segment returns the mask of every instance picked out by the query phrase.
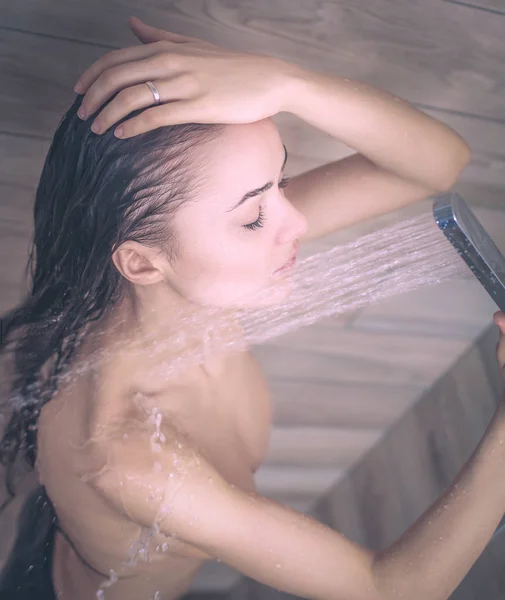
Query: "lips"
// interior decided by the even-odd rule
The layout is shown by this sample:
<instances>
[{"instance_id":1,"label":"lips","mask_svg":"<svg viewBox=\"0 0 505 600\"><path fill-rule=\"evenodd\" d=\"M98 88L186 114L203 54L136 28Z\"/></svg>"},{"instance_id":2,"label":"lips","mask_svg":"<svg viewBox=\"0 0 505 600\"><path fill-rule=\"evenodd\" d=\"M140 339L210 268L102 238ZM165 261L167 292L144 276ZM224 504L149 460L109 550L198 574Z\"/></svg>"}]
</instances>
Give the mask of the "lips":
<instances>
[{"instance_id":1,"label":"lips","mask_svg":"<svg viewBox=\"0 0 505 600\"><path fill-rule=\"evenodd\" d=\"M297 240L294 245L295 246L295 250L294 252L288 260L278 269L274 272L276 273L285 269L287 269L293 266L296 262L296 258L299 246L299 242Z\"/></svg>"},{"instance_id":2,"label":"lips","mask_svg":"<svg viewBox=\"0 0 505 600\"><path fill-rule=\"evenodd\" d=\"M280 268L277 272L287 270L296 264L296 254L293 258Z\"/></svg>"}]
</instances>

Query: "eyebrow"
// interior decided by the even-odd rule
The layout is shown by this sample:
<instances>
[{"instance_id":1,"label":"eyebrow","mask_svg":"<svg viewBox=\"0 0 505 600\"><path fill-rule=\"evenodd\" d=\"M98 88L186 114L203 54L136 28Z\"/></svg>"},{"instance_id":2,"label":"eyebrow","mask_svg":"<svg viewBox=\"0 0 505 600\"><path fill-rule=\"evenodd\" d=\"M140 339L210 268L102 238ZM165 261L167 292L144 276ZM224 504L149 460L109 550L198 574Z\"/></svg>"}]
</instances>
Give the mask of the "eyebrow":
<instances>
[{"instance_id":1,"label":"eyebrow","mask_svg":"<svg viewBox=\"0 0 505 600\"><path fill-rule=\"evenodd\" d=\"M275 184L271 181L261 187L253 190L246 193L235 206L226 212L231 212L237 208L250 198L260 195L270 189ZM285 154L284 161L281 169L281 173L283 171L287 161L288 157L288 152L286 147L283 143Z\"/></svg>"}]
</instances>

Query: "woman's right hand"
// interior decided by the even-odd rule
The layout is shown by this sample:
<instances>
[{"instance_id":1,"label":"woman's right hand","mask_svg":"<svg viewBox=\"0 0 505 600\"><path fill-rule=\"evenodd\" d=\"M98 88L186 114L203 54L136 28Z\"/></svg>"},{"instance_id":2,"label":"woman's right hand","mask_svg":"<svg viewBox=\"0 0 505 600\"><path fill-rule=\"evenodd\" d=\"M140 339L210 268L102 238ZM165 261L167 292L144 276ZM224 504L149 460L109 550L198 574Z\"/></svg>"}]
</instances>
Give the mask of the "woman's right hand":
<instances>
[{"instance_id":1,"label":"woman's right hand","mask_svg":"<svg viewBox=\"0 0 505 600\"><path fill-rule=\"evenodd\" d=\"M501 311L497 311L493 316L493 321L498 327L500 331L500 335L499 340L496 346L496 355L502 377L505 383L505 313Z\"/></svg>"}]
</instances>

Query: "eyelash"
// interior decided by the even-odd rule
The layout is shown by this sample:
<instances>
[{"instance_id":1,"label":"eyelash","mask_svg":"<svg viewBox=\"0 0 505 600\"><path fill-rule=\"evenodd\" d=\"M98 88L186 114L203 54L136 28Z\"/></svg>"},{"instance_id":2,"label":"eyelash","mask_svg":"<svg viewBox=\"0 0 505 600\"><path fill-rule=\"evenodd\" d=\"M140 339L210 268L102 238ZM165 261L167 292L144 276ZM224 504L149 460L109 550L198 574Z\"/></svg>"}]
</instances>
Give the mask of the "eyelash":
<instances>
[{"instance_id":1,"label":"eyelash","mask_svg":"<svg viewBox=\"0 0 505 600\"><path fill-rule=\"evenodd\" d=\"M265 217L264 213L261 207L260 207L258 219L254 222L250 224L244 225L243 227L249 230L255 230L260 228L264 226ZM287 186L289 182L290 178L285 176L281 181L278 186L279 188L283 188Z\"/></svg>"}]
</instances>

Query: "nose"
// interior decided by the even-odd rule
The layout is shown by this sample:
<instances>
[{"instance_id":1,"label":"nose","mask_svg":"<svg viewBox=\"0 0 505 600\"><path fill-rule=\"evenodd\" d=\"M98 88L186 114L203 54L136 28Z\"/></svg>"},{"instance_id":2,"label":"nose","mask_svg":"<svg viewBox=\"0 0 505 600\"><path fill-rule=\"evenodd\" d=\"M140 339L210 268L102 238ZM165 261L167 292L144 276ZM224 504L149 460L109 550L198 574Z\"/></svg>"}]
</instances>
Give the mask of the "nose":
<instances>
[{"instance_id":1,"label":"nose","mask_svg":"<svg viewBox=\"0 0 505 600\"><path fill-rule=\"evenodd\" d=\"M283 227L279 237L280 243L289 243L302 236L306 233L308 226L307 218L286 199L287 209L283 219Z\"/></svg>"}]
</instances>

